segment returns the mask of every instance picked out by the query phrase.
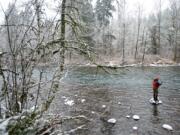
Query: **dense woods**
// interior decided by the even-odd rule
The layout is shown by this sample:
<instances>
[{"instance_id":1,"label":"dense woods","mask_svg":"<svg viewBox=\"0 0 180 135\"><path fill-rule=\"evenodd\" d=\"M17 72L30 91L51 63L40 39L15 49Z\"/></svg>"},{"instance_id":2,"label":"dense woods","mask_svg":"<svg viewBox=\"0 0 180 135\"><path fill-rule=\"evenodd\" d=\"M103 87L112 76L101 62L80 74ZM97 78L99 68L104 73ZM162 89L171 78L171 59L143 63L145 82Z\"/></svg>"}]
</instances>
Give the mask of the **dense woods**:
<instances>
[{"instance_id":1,"label":"dense woods","mask_svg":"<svg viewBox=\"0 0 180 135\"><path fill-rule=\"evenodd\" d=\"M145 10L142 4L134 5L133 11L130 11L126 0L102 0L92 1L93 0L77 1L59 1L55 2L60 5L55 7L52 12L54 12L54 16L49 17L48 12L44 9L47 9L47 1L38 1L29 1L21 5L21 7L17 7L15 3L11 3L6 11L4 11L5 20L1 27L1 50L4 51L8 50L7 42L19 42L21 30L26 28L30 25L37 27L36 36L39 36L38 42L41 42L46 49L47 53L57 51L56 45L53 43L61 43L61 46L65 46L62 44L68 44L65 49L62 50L62 54L65 54L68 62L73 58L78 59L77 62L82 63L82 59L73 53L73 48L85 50L88 50L95 53L97 61L106 62L113 60L117 61L120 64L131 62L136 63L142 60L143 52L147 59L152 56L156 61L156 56L172 60L176 62L179 61L179 9L179 1L177 0L169 1L169 5L162 9L163 1L159 0L154 3L155 7L153 13L144 14ZM18 35L10 36L7 40L6 32L7 34L9 30L9 34L14 34L18 33ZM31 39L27 44L32 44L32 34L27 37ZM63 6L63 2L65 6L62 11L59 9ZM66 41L63 43L64 37ZM145 40L146 42L146 46L144 46ZM62 12L65 12L65 16ZM33 24L27 24L31 22ZM84 43L85 47L82 47ZM50 46L52 48L46 48Z\"/></svg>"},{"instance_id":2,"label":"dense woods","mask_svg":"<svg viewBox=\"0 0 180 135\"><path fill-rule=\"evenodd\" d=\"M9 133L13 134L26 133L30 130L34 134L38 134L43 133L46 128L51 125L41 127L41 129L36 129L34 124L35 120L39 119L47 110L55 95L59 87L59 80L63 77L65 66L73 64L86 64L88 63L100 65L110 64L112 62L120 65L138 63L143 63L148 64L163 59L176 63L180 62L180 0L169 0L169 4L166 8L162 8L163 0L158 0L153 13L145 14L143 6L139 4L134 8L134 12L129 12L127 0L99 0L95 1L89 0L52 0L53 9L49 9L53 12L53 16L49 16L47 0L28 0L18 5L16 0L9 4L8 9L0 8L4 16L4 20L1 24L0 29L0 66L1 88L1 101L0 118L9 118L14 116L22 122L16 122L13 117L14 124L9 126ZM43 77L47 67L54 65L56 69L53 76L50 80L45 80ZM42 100L39 95L44 94L46 98ZM35 71L38 74L35 80L33 74ZM34 129L25 129L31 125ZM18 128L20 130L14 130Z\"/></svg>"}]
</instances>

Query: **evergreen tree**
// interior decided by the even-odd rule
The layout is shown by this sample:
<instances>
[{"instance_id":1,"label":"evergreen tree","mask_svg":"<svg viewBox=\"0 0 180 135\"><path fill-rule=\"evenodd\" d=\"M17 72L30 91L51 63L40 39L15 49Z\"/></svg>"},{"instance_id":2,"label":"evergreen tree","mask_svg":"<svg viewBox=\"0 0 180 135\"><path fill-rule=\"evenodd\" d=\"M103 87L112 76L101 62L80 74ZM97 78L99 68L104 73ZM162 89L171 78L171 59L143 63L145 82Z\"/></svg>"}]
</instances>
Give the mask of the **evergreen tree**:
<instances>
[{"instance_id":1,"label":"evergreen tree","mask_svg":"<svg viewBox=\"0 0 180 135\"><path fill-rule=\"evenodd\" d=\"M93 11L93 7L91 1L89 0L84 0L83 2L82 0L80 7L79 5L80 18L81 24L82 22L85 27L85 30L80 34L82 34L81 37L88 45L89 47L93 47L94 46L94 42L93 35L95 27L94 28L95 24L95 16Z\"/></svg>"},{"instance_id":2,"label":"evergreen tree","mask_svg":"<svg viewBox=\"0 0 180 135\"><path fill-rule=\"evenodd\" d=\"M98 21L100 26L106 26L110 23L109 18L112 17L112 11L115 11L115 8L112 3L113 3L114 0L97 0L97 1L96 5L95 10L97 17L97 21Z\"/></svg>"}]
</instances>

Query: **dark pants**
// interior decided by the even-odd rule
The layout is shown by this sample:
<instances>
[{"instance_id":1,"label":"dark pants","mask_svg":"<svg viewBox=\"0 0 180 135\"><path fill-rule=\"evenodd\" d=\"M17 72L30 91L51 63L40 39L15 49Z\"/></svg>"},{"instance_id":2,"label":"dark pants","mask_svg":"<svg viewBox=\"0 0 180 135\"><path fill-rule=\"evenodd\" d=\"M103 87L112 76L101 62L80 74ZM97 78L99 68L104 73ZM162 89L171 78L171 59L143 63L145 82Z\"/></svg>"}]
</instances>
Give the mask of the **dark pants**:
<instances>
[{"instance_id":1,"label":"dark pants","mask_svg":"<svg viewBox=\"0 0 180 135\"><path fill-rule=\"evenodd\" d=\"M158 89L154 89L153 92L153 97L155 101L158 101Z\"/></svg>"}]
</instances>

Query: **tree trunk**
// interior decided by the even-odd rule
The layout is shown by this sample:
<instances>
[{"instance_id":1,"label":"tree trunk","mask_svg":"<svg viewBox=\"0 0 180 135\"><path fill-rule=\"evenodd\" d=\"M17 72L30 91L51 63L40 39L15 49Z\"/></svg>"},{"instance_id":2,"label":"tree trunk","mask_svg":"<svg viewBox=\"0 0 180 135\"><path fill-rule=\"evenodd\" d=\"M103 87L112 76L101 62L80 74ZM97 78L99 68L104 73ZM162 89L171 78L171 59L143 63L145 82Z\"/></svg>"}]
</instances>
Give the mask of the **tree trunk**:
<instances>
[{"instance_id":1,"label":"tree trunk","mask_svg":"<svg viewBox=\"0 0 180 135\"><path fill-rule=\"evenodd\" d=\"M123 33L122 46L122 56L123 54L122 59L122 64L124 64L125 60L125 36L126 32L125 34L126 31L125 30L126 26L124 22L123 27Z\"/></svg>"},{"instance_id":2,"label":"tree trunk","mask_svg":"<svg viewBox=\"0 0 180 135\"><path fill-rule=\"evenodd\" d=\"M138 11L139 9L138 16L138 30L136 42L135 49L135 54L134 58L136 59L138 51L138 47L139 37L141 22L141 20L140 16L141 18L140 14L141 10L140 12L140 6L139 8Z\"/></svg>"},{"instance_id":3,"label":"tree trunk","mask_svg":"<svg viewBox=\"0 0 180 135\"><path fill-rule=\"evenodd\" d=\"M118 36L117 49L118 51L121 50L120 45L119 45L121 42L121 21L120 23L121 19L121 16L120 7L121 9L119 1L117 1L118 9Z\"/></svg>"},{"instance_id":4,"label":"tree trunk","mask_svg":"<svg viewBox=\"0 0 180 135\"><path fill-rule=\"evenodd\" d=\"M5 19L7 27L7 31L8 43L12 59L12 71L15 73L11 73L12 80L13 84L12 89L12 93L10 105L12 107L10 107L14 113L19 112L18 97L17 81L16 66L17 66L16 63L16 56L15 51L16 53L15 47L12 46L12 42L10 33L9 22L9 16L5 15Z\"/></svg>"},{"instance_id":5,"label":"tree trunk","mask_svg":"<svg viewBox=\"0 0 180 135\"><path fill-rule=\"evenodd\" d=\"M65 32L66 28L65 17L66 10L65 12L66 8L66 0L64 0L62 1L61 16L61 41L62 39L61 44L61 45L60 49L61 47L60 52L60 64L59 62L60 66L60 71L62 72L64 70L65 56Z\"/></svg>"},{"instance_id":6,"label":"tree trunk","mask_svg":"<svg viewBox=\"0 0 180 135\"><path fill-rule=\"evenodd\" d=\"M126 2L127 1L123 0L123 33L122 46L122 64L124 64L125 60L125 48L126 34L126 21L125 17L126 13L125 15L126 8L125 10L126 6L125 8L126 4Z\"/></svg>"},{"instance_id":7,"label":"tree trunk","mask_svg":"<svg viewBox=\"0 0 180 135\"><path fill-rule=\"evenodd\" d=\"M159 0L159 8L158 21L158 39L157 50L157 54L160 54L161 38L161 8L162 4L161 6L161 0Z\"/></svg>"},{"instance_id":8,"label":"tree trunk","mask_svg":"<svg viewBox=\"0 0 180 135\"><path fill-rule=\"evenodd\" d=\"M37 30L37 35L38 41L38 45L39 47L41 40L40 42L41 34L41 25L40 21L41 17L40 19L41 14L40 16L41 12L40 6L41 8L41 6L38 0L35 1L36 10L36 14L37 18L36 17L37 23L37 27L38 25Z\"/></svg>"},{"instance_id":9,"label":"tree trunk","mask_svg":"<svg viewBox=\"0 0 180 135\"><path fill-rule=\"evenodd\" d=\"M144 29L143 31L143 35L142 40L144 48L143 47L143 52L142 61L142 65L144 65L145 54L146 50L147 38L147 32L146 35L144 33ZM145 35L145 37L143 36Z\"/></svg>"},{"instance_id":10,"label":"tree trunk","mask_svg":"<svg viewBox=\"0 0 180 135\"><path fill-rule=\"evenodd\" d=\"M176 29L175 31L175 39L174 52L173 60L176 61L177 59L177 54L178 46L177 48L178 44L177 41L178 43L177 39L178 41L178 33Z\"/></svg>"}]
</instances>

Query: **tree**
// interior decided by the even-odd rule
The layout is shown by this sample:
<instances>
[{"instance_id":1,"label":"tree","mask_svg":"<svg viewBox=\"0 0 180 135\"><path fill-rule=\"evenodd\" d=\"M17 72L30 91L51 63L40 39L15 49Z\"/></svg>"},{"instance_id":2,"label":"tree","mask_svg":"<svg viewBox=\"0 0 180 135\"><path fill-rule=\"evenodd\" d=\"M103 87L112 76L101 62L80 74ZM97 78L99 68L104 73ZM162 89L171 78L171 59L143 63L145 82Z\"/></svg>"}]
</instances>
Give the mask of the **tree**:
<instances>
[{"instance_id":1,"label":"tree","mask_svg":"<svg viewBox=\"0 0 180 135\"><path fill-rule=\"evenodd\" d=\"M152 26L152 28L150 30L150 35L152 47L152 52L155 56L157 53L157 45L158 47L157 43L158 45L157 40L157 27L156 26Z\"/></svg>"},{"instance_id":2,"label":"tree","mask_svg":"<svg viewBox=\"0 0 180 135\"><path fill-rule=\"evenodd\" d=\"M144 26L142 37L142 41L143 51L142 62L142 66L144 63L145 55L146 51L147 39L148 34L146 33L145 32L145 28Z\"/></svg>"},{"instance_id":3,"label":"tree","mask_svg":"<svg viewBox=\"0 0 180 135\"><path fill-rule=\"evenodd\" d=\"M175 61L177 60L178 52L178 40L180 29L178 22L180 21L180 13L179 15L180 7L180 3L178 6L178 0L174 0L170 1L171 8L170 12L171 18L170 33L171 33L170 35L170 39L169 40L171 45L172 43L174 48L173 49L174 54L173 59Z\"/></svg>"},{"instance_id":4,"label":"tree","mask_svg":"<svg viewBox=\"0 0 180 135\"><path fill-rule=\"evenodd\" d=\"M137 24L137 37L135 47L135 54L134 58L136 59L138 52L138 47L139 37L141 25L142 11L141 6L142 5L138 4L138 11Z\"/></svg>"},{"instance_id":5,"label":"tree","mask_svg":"<svg viewBox=\"0 0 180 135\"><path fill-rule=\"evenodd\" d=\"M8 112L4 112L6 117L9 118L4 121L7 126L8 124L8 130L9 134L25 134L28 132L33 130L34 135L38 133L48 129L45 127L50 127L51 125L44 127L39 131L36 126L36 120L38 121L42 116L42 115L49 107L51 103L55 96L56 91L59 90L59 84L60 80L63 75L64 68L65 52L67 50L74 50L80 53L87 58L91 60L91 52L88 50L87 45L79 36L79 32L82 27L81 26L76 19L80 17L78 13L74 16L67 14L67 0L60 1L59 9L61 6L60 14L60 18L56 21L57 23L55 25L55 18L49 25L45 25L48 21L43 18L42 15L43 0L30 0L24 5L25 11L16 10L16 3L12 4L7 11L4 11L5 20L5 24L2 26L7 40L6 44L8 47L7 51L3 52L0 52L0 76L3 81L1 91L1 102L5 103L5 107ZM49 59L50 55L52 60L58 51L59 55L59 60L58 67L53 74L51 80L47 82L44 78L44 72L47 65L51 66L51 62L45 63L44 59ZM76 36L76 40L69 40L66 38L67 34L66 27L67 29L67 25L71 26ZM41 100L39 103L41 91L45 95L45 100ZM72 42L77 46L69 46ZM47 34L53 34L46 39ZM37 75L34 80L33 74ZM13 124L10 122L13 121ZM70 8L74 9L73 7Z\"/></svg>"},{"instance_id":6,"label":"tree","mask_svg":"<svg viewBox=\"0 0 180 135\"><path fill-rule=\"evenodd\" d=\"M162 4L161 0L159 0L159 9L157 17L158 21L158 26L157 24L158 28L157 26L158 30L158 39L157 48L157 52L155 53L159 54L160 53L161 39L161 11L162 13L161 9L162 11L161 7L162 9Z\"/></svg>"},{"instance_id":7,"label":"tree","mask_svg":"<svg viewBox=\"0 0 180 135\"><path fill-rule=\"evenodd\" d=\"M123 0L122 2L122 6L123 18L122 31L123 31L122 34L123 34L122 37L122 64L126 63L125 62L125 49L126 35L126 0Z\"/></svg>"},{"instance_id":8,"label":"tree","mask_svg":"<svg viewBox=\"0 0 180 135\"><path fill-rule=\"evenodd\" d=\"M97 18L97 20L99 23L100 27L103 27L109 25L110 21L109 20L110 17L112 17L112 11L115 11L115 9L113 5L112 4L113 0L97 0L95 10Z\"/></svg>"},{"instance_id":9,"label":"tree","mask_svg":"<svg viewBox=\"0 0 180 135\"><path fill-rule=\"evenodd\" d=\"M62 0L61 9L61 32L60 37L61 35L60 40L61 38L60 54L60 71L62 72L64 70L64 66L65 52L65 41L66 27L65 17L66 13L66 0Z\"/></svg>"},{"instance_id":10,"label":"tree","mask_svg":"<svg viewBox=\"0 0 180 135\"><path fill-rule=\"evenodd\" d=\"M90 50L94 49L95 42L94 38L95 26L95 15L93 11L93 7L91 1L89 0L85 0L80 2L76 2L77 4L76 9L77 7L79 14L79 21L82 26L82 28L80 32L79 31L79 36L81 40L85 42L87 44L87 48L91 49Z\"/></svg>"},{"instance_id":11,"label":"tree","mask_svg":"<svg viewBox=\"0 0 180 135\"><path fill-rule=\"evenodd\" d=\"M97 22L100 28L99 27L101 33L101 28L102 30L102 38L101 36L102 41L102 45L105 46L104 53L104 54L108 53L106 52L107 48L107 45L105 41L103 40L106 39L105 29L110 23L110 19L109 21L110 17L114 16L112 14L113 11L115 11L115 8L112 3L113 3L114 0L97 0L95 9L96 19L97 17ZM112 33L111 35L114 37ZM108 34L109 36L109 33Z\"/></svg>"}]
</instances>

